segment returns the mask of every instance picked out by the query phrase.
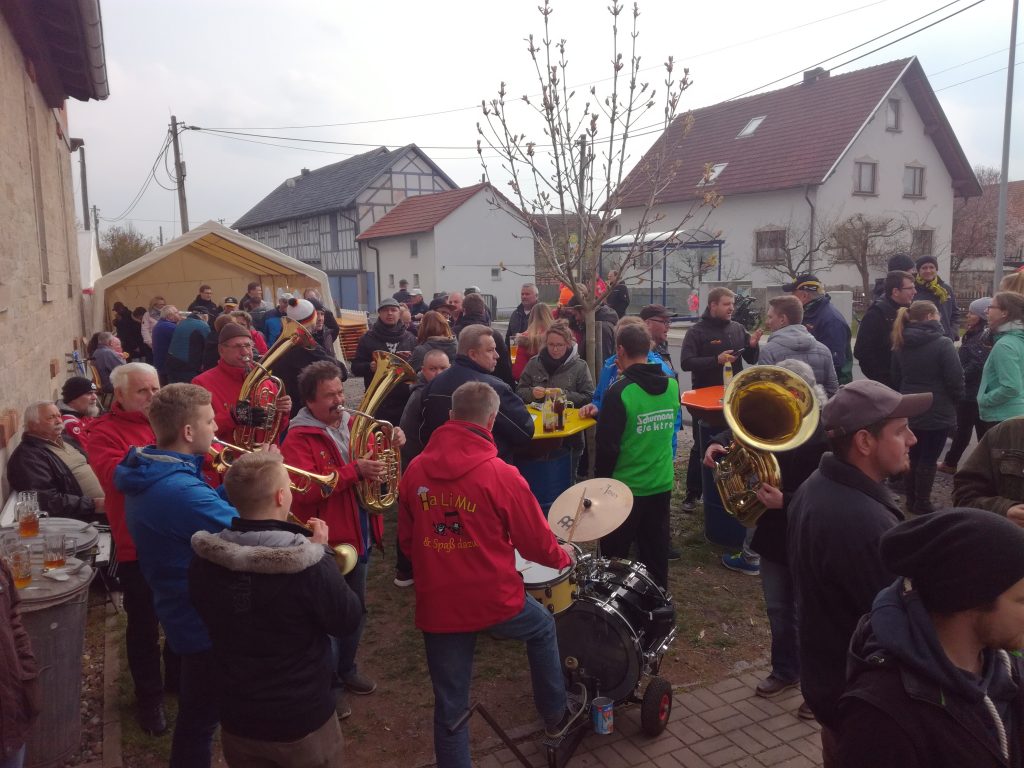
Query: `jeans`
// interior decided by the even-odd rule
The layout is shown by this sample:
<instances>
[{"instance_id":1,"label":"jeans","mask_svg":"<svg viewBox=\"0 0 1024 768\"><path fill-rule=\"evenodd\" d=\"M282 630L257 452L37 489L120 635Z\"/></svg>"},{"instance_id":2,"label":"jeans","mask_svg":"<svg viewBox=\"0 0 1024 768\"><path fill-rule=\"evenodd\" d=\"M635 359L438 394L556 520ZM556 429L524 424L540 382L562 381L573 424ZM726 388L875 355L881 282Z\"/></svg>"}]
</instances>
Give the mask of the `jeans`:
<instances>
[{"instance_id":1,"label":"jeans","mask_svg":"<svg viewBox=\"0 0 1024 768\"><path fill-rule=\"evenodd\" d=\"M790 682L800 680L798 621L795 590L791 573L787 565L762 558L760 564L760 572L762 587L771 633L771 676L783 682Z\"/></svg>"},{"instance_id":2,"label":"jeans","mask_svg":"<svg viewBox=\"0 0 1024 768\"><path fill-rule=\"evenodd\" d=\"M24 743L20 748L11 753L6 757L0 757L0 768L22 768L26 754L26 746Z\"/></svg>"},{"instance_id":3,"label":"jeans","mask_svg":"<svg viewBox=\"0 0 1024 768\"><path fill-rule=\"evenodd\" d=\"M236 736L224 730L220 733L225 761L233 768L343 768L343 737L337 717L333 713L324 724L304 737L291 742L271 742Z\"/></svg>"},{"instance_id":4,"label":"jeans","mask_svg":"<svg viewBox=\"0 0 1024 768\"><path fill-rule=\"evenodd\" d=\"M931 502L931 493L937 468L936 463L945 445L949 429L920 429L913 431L918 442L909 450L910 469L906 476L907 505L910 512L917 514L930 513L933 509Z\"/></svg>"},{"instance_id":5,"label":"jeans","mask_svg":"<svg viewBox=\"0 0 1024 768\"><path fill-rule=\"evenodd\" d=\"M450 729L469 709L470 688L476 632L454 633L424 633L426 657L434 694L434 745L438 768L471 768L468 722L464 722L453 734ZM567 702L553 616L532 597L526 594L524 607L518 615L485 631L502 639L522 640L526 642L535 706L547 726L558 724L566 710Z\"/></svg>"},{"instance_id":6,"label":"jeans","mask_svg":"<svg viewBox=\"0 0 1024 768\"><path fill-rule=\"evenodd\" d=\"M209 768L212 757L212 741L219 722L220 709L219 700L219 670L211 650L197 653L181 655L181 668L178 715L173 736L169 768Z\"/></svg>"},{"instance_id":7,"label":"jeans","mask_svg":"<svg viewBox=\"0 0 1024 768\"><path fill-rule=\"evenodd\" d=\"M142 574L137 561L118 563L118 577L123 593L123 606L127 617L126 634L127 660L134 684L136 699L139 704L148 705L161 701L163 697L164 683L161 674L161 657L158 620L154 610L152 593ZM164 668L168 690L177 690L180 663L178 658L165 641L163 651Z\"/></svg>"},{"instance_id":8,"label":"jeans","mask_svg":"<svg viewBox=\"0 0 1024 768\"><path fill-rule=\"evenodd\" d=\"M628 517L615 531L601 538L601 550L604 555L610 557L628 558L631 544L636 540L638 560L646 566L654 582L667 590L668 582L668 551L670 539L669 527L671 491L661 493L645 496L634 496L632 508Z\"/></svg>"},{"instance_id":9,"label":"jeans","mask_svg":"<svg viewBox=\"0 0 1024 768\"><path fill-rule=\"evenodd\" d=\"M756 530L755 528L747 528L741 550L741 554L744 561L750 565L757 566L761 563L761 556L751 548L752 541Z\"/></svg>"},{"instance_id":10,"label":"jeans","mask_svg":"<svg viewBox=\"0 0 1024 768\"><path fill-rule=\"evenodd\" d=\"M945 464L952 467L957 466L970 441L972 429L980 441L990 425L980 419L977 401L965 401L958 402L956 408L957 428L950 447L946 454Z\"/></svg>"},{"instance_id":11,"label":"jeans","mask_svg":"<svg viewBox=\"0 0 1024 768\"><path fill-rule=\"evenodd\" d=\"M358 626L350 633L344 636L332 639L332 646L336 647L337 667L337 675L342 681L348 676L357 672L356 655L366 621L365 599L368 564L368 560L358 562L353 570L344 577L349 587L359 599L363 607L362 613Z\"/></svg>"}]
</instances>

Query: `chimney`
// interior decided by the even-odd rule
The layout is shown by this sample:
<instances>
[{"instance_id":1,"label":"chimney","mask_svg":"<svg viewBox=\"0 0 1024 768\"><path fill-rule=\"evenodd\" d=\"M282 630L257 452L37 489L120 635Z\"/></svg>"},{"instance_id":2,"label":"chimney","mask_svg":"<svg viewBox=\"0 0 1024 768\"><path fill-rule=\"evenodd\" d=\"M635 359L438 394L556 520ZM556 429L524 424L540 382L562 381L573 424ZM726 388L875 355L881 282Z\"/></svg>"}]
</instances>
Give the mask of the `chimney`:
<instances>
[{"instance_id":1,"label":"chimney","mask_svg":"<svg viewBox=\"0 0 1024 768\"><path fill-rule=\"evenodd\" d=\"M306 176L309 175L310 171L308 168L302 168L300 172L302 176Z\"/></svg>"},{"instance_id":2,"label":"chimney","mask_svg":"<svg viewBox=\"0 0 1024 768\"><path fill-rule=\"evenodd\" d=\"M817 67L803 73L803 84L811 84L819 80L825 79L829 77L830 72L822 67Z\"/></svg>"}]
</instances>

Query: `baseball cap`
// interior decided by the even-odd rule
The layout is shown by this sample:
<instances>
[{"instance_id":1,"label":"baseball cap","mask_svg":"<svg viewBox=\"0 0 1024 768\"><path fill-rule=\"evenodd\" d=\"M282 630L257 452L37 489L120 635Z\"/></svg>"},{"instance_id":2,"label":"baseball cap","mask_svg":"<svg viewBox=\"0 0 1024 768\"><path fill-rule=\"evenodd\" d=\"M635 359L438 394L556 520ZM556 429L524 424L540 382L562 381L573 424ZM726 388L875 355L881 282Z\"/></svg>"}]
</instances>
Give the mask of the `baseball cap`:
<instances>
[{"instance_id":1,"label":"baseball cap","mask_svg":"<svg viewBox=\"0 0 1024 768\"><path fill-rule=\"evenodd\" d=\"M422 290L418 288L414 288L409 291L410 295L417 296L422 296L423 294Z\"/></svg>"},{"instance_id":2,"label":"baseball cap","mask_svg":"<svg viewBox=\"0 0 1024 768\"><path fill-rule=\"evenodd\" d=\"M642 320L657 318L670 318L672 314L664 305L658 304L651 304L643 307L640 312L639 315Z\"/></svg>"},{"instance_id":3,"label":"baseball cap","mask_svg":"<svg viewBox=\"0 0 1024 768\"><path fill-rule=\"evenodd\" d=\"M388 297L379 302L377 309L379 311L385 308L400 308L400 303L395 299L391 297Z\"/></svg>"},{"instance_id":4,"label":"baseball cap","mask_svg":"<svg viewBox=\"0 0 1024 768\"><path fill-rule=\"evenodd\" d=\"M238 299L232 296L229 296L224 299L222 303L226 306L230 305L238 307Z\"/></svg>"},{"instance_id":5,"label":"baseball cap","mask_svg":"<svg viewBox=\"0 0 1024 768\"><path fill-rule=\"evenodd\" d=\"M865 379L852 382L841 387L838 391L825 405L822 411L822 422L828 437L834 438L852 434L859 430L888 419L911 417L922 414L932 406L933 393L902 394L877 381Z\"/></svg>"},{"instance_id":6,"label":"baseball cap","mask_svg":"<svg viewBox=\"0 0 1024 768\"><path fill-rule=\"evenodd\" d=\"M782 287L784 292L791 293L800 290L804 290L814 293L824 293L824 287L816 275L809 273L797 276L793 282L784 284Z\"/></svg>"}]
</instances>

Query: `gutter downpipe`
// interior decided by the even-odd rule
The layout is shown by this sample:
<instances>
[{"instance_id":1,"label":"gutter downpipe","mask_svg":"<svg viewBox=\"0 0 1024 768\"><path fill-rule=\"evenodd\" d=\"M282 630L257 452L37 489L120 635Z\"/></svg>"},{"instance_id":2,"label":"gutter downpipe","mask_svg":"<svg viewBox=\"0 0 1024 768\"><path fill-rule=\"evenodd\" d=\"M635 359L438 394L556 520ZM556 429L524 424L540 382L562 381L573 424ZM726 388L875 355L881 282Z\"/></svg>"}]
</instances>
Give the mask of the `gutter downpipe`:
<instances>
[{"instance_id":1,"label":"gutter downpipe","mask_svg":"<svg viewBox=\"0 0 1024 768\"><path fill-rule=\"evenodd\" d=\"M808 244L808 273L814 273L813 256L813 243L815 227L816 209L809 196L810 184L805 185L805 199L810 209L810 218Z\"/></svg>"},{"instance_id":2,"label":"gutter downpipe","mask_svg":"<svg viewBox=\"0 0 1024 768\"><path fill-rule=\"evenodd\" d=\"M382 300L380 266L380 258L379 249L371 243L373 242L367 239L366 246L375 251L375 265L376 297L376 301L378 304ZM372 310L369 306L369 301L368 303L368 312L372 313Z\"/></svg>"}]
</instances>

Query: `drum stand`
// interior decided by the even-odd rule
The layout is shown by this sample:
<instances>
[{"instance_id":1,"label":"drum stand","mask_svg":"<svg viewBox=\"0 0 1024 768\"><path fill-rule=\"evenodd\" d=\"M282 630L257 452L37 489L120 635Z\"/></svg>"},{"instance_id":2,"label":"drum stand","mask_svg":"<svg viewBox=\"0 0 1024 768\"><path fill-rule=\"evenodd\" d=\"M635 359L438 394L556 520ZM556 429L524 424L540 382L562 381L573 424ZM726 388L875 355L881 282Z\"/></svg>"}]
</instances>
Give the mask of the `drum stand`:
<instances>
[{"instance_id":1,"label":"drum stand","mask_svg":"<svg viewBox=\"0 0 1024 768\"><path fill-rule=\"evenodd\" d=\"M471 705L464 715L448 730L453 734L465 725L475 711L478 711L502 741L512 752L521 764L527 768L532 768L532 763L522 752L498 723L490 714L483 705L478 702Z\"/></svg>"}]
</instances>

